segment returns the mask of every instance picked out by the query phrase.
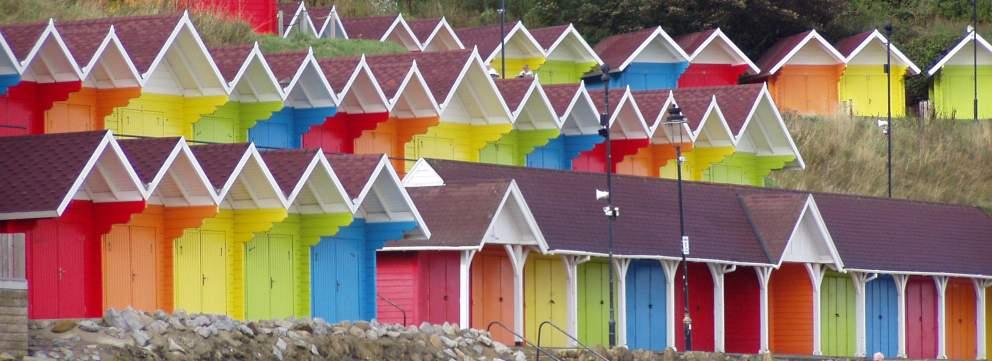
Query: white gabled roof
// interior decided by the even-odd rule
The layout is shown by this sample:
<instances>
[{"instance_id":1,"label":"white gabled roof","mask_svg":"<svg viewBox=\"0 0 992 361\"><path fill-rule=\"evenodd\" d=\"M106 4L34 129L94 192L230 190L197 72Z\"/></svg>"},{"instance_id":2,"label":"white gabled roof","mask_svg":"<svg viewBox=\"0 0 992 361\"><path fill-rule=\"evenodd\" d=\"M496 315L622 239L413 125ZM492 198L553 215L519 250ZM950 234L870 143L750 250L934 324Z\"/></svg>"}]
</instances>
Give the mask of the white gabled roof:
<instances>
[{"instance_id":1,"label":"white gabled roof","mask_svg":"<svg viewBox=\"0 0 992 361\"><path fill-rule=\"evenodd\" d=\"M431 113L426 115L420 115L415 109L411 109L414 114L410 114L415 118L432 115L440 115L441 109L433 95L420 70L416 60L414 60L409 70L402 81L392 99L389 99L389 112L393 113L400 101L409 95L408 91L413 91L413 89L418 88L422 90L422 97L430 103L430 109ZM411 108L415 106L408 101L405 101L405 105Z\"/></svg>"},{"instance_id":2,"label":"white gabled roof","mask_svg":"<svg viewBox=\"0 0 992 361\"><path fill-rule=\"evenodd\" d=\"M288 201L269 170L254 144L251 142L224 185L217 193L221 205L236 209L245 208L253 209L266 208L278 208L289 209ZM244 190L249 200L237 200L230 197L234 196L233 189L239 184L244 185ZM249 167L253 167L259 173L253 174L248 174ZM260 186L265 189L254 188Z\"/></svg>"},{"instance_id":3,"label":"white gabled roof","mask_svg":"<svg viewBox=\"0 0 992 361\"><path fill-rule=\"evenodd\" d=\"M687 62L689 61L689 56L674 40L661 26L656 26L654 31L639 45L637 49L628 56L620 66L615 68L613 71L622 71L648 47L659 37L673 51L676 56Z\"/></svg>"},{"instance_id":4,"label":"white gabled roof","mask_svg":"<svg viewBox=\"0 0 992 361\"><path fill-rule=\"evenodd\" d=\"M202 206L219 204L220 200L199 163L196 159L184 138L180 137L175 146L149 184L146 185L144 196L150 201L155 199L165 206ZM176 194L165 195L165 192L171 192ZM191 186L197 188L192 190Z\"/></svg>"},{"instance_id":5,"label":"white gabled roof","mask_svg":"<svg viewBox=\"0 0 992 361\"><path fill-rule=\"evenodd\" d=\"M124 67L123 71L134 84L130 86L139 86L142 82L142 78L118 36L115 27L111 25L107 35L102 42L96 51L88 64L83 65L81 69L83 81L93 80L89 77L96 71L100 71L108 80L113 85L112 87L117 88L116 81L120 80L115 77L115 73L121 73L120 64L107 64L107 62L113 61L109 58L114 51L120 57L119 61L123 63Z\"/></svg>"},{"instance_id":6,"label":"white gabled roof","mask_svg":"<svg viewBox=\"0 0 992 361\"><path fill-rule=\"evenodd\" d=\"M578 90L574 95L569 104L564 114L558 118L564 133L564 129L569 125L573 126L584 133L593 134L597 134L600 127L598 115L600 114L590 96L587 89L584 85L584 81L580 80ZM578 116L573 117L574 113L578 112L580 108L592 115L590 124L570 124L569 119L578 118Z\"/></svg>"},{"instance_id":7,"label":"white gabled roof","mask_svg":"<svg viewBox=\"0 0 992 361\"><path fill-rule=\"evenodd\" d=\"M644 119L642 114L631 93L630 87L626 86L622 96L611 113L609 121L611 134L616 139L640 139L639 134L646 138L650 137L651 132ZM634 115L633 117L627 116L621 118L621 113Z\"/></svg>"},{"instance_id":8,"label":"white gabled roof","mask_svg":"<svg viewBox=\"0 0 992 361\"><path fill-rule=\"evenodd\" d=\"M324 74L315 56L314 56L312 47L308 47L307 54L303 61L300 64L291 80L283 90L284 97L283 102L287 101L297 86L304 86L300 84L311 82L315 80L320 84L318 88L324 91L334 106L340 104L340 100ZM314 74L315 78L307 77L308 80L303 80L304 75L309 68ZM304 95L307 97L309 102L313 102L313 94L304 91Z\"/></svg>"},{"instance_id":9,"label":"white gabled roof","mask_svg":"<svg viewBox=\"0 0 992 361\"><path fill-rule=\"evenodd\" d=\"M970 42L975 41L987 52L992 53L992 47L981 35L974 31L960 39L958 43L945 54L943 58L942 58L927 71L927 76L932 76L934 75L965 46Z\"/></svg>"},{"instance_id":10,"label":"white gabled roof","mask_svg":"<svg viewBox=\"0 0 992 361\"><path fill-rule=\"evenodd\" d=\"M402 199L403 207L406 208L406 212L398 212L403 215L396 215L395 212L388 212L400 217L415 221L420 231L419 236L430 238L430 231L416 206L403 186L401 180L387 157L384 154L380 159L375 169L365 185L359 194L353 201L356 213L364 207L369 198L376 190L376 185L383 181L386 183L388 188L397 192L398 196ZM381 199L382 195L377 194L373 196L383 203ZM396 221L399 219L391 219L388 221ZM383 204L384 208L389 206Z\"/></svg>"},{"instance_id":11,"label":"white gabled roof","mask_svg":"<svg viewBox=\"0 0 992 361\"><path fill-rule=\"evenodd\" d=\"M509 44L514 37L518 32L525 38L523 38L527 45L531 46L538 52L541 57L545 57L546 53L543 48L529 32L524 25L522 21L517 21L506 34L504 38L505 43ZM502 45L497 43L493 50L482 62L489 64L500 52Z\"/></svg>"},{"instance_id":12,"label":"white gabled roof","mask_svg":"<svg viewBox=\"0 0 992 361\"><path fill-rule=\"evenodd\" d=\"M812 195L807 194L803 209L795 224L776 267L780 267L783 262L822 263L830 264L838 271L844 270L844 265L834 242Z\"/></svg>"},{"instance_id":13,"label":"white gabled roof","mask_svg":"<svg viewBox=\"0 0 992 361\"><path fill-rule=\"evenodd\" d=\"M568 26L549 48L544 49L546 56L550 56L567 38L572 37L577 40L581 47L587 54L590 57L599 65L603 64L603 62L598 55L586 41L582 35L577 30L571 22Z\"/></svg>"},{"instance_id":14,"label":"white gabled roof","mask_svg":"<svg viewBox=\"0 0 992 361\"><path fill-rule=\"evenodd\" d=\"M233 95L235 90L242 81L246 81L250 90L253 92L258 101L280 101L285 99L286 95L261 52L258 42L256 40L250 52L243 62L234 78L227 84L231 94ZM275 99L268 98L264 99L261 97L265 95L265 89L259 89L256 84L246 77L252 65L256 62L262 69L267 86L275 91Z\"/></svg>"},{"instance_id":15,"label":"white gabled roof","mask_svg":"<svg viewBox=\"0 0 992 361\"><path fill-rule=\"evenodd\" d=\"M68 49L61 35L55 26L53 18L49 20L43 31L24 60L19 65L22 78L32 76L29 72L36 60L40 62L40 66L45 67L51 75L59 76L63 74L55 74L53 67L58 65L51 63L51 60L45 58L43 51L49 41L53 41L58 51L58 56L70 68L71 74L66 78L53 77L53 81L57 82L66 81L74 81L83 79L83 72Z\"/></svg>"},{"instance_id":16,"label":"white gabled roof","mask_svg":"<svg viewBox=\"0 0 992 361\"><path fill-rule=\"evenodd\" d=\"M295 27L293 26L299 23L312 29L316 30L316 28L312 22L310 16L300 16L306 13L306 7L304 1L300 0L295 12L292 15L288 23L289 24L284 24L285 28L279 30L283 32L283 37L288 37L289 35ZM283 20L289 14L283 14Z\"/></svg>"},{"instance_id":17,"label":"white gabled roof","mask_svg":"<svg viewBox=\"0 0 992 361\"><path fill-rule=\"evenodd\" d=\"M696 143L709 123L710 117L716 116L720 123L718 127L720 136L726 136L726 140L732 145L735 145L735 138L717 102L716 95L712 96L709 104L698 126L692 132L692 142Z\"/></svg>"},{"instance_id":18,"label":"white gabled roof","mask_svg":"<svg viewBox=\"0 0 992 361\"><path fill-rule=\"evenodd\" d=\"M424 51L435 39L441 31L446 31L456 43L458 49L464 49L465 47L455 32L453 28L447 21L445 17L442 16L438 24L431 33L426 40L421 43L421 50Z\"/></svg>"},{"instance_id":19,"label":"white gabled roof","mask_svg":"<svg viewBox=\"0 0 992 361\"><path fill-rule=\"evenodd\" d=\"M342 107L347 106L346 102L350 99L354 99L362 113L385 112L389 110L391 102L386 97L368 64L364 55L362 55L357 65L351 74L346 84L340 91L337 96L340 101L337 106ZM367 80L363 82L369 85L373 94L361 94L357 93L361 88L355 85L364 74ZM381 105L381 110L375 109L369 110L366 105L368 100L373 100L377 102L372 105ZM348 95L355 95L354 98L349 98Z\"/></svg>"},{"instance_id":20,"label":"white gabled roof","mask_svg":"<svg viewBox=\"0 0 992 361\"><path fill-rule=\"evenodd\" d=\"M739 48L718 26L701 45L697 47L693 53L689 55L690 64L698 56L717 40L722 42L731 50L731 54L744 64L748 65L749 72L756 74L760 73L760 70L756 64L745 54Z\"/></svg>"},{"instance_id":21,"label":"white gabled roof","mask_svg":"<svg viewBox=\"0 0 992 361\"><path fill-rule=\"evenodd\" d=\"M473 48L473 52L468 60L459 72L459 74L451 86L446 98L438 105L442 111L447 108L458 91L463 81L466 81L466 75L471 71L476 71L483 75L485 87L485 91L489 91L491 96L497 101L502 114L512 124L512 115L506 103L501 96L494 80L488 74L487 67L481 58L476 48Z\"/></svg>"},{"instance_id":22,"label":"white gabled roof","mask_svg":"<svg viewBox=\"0 0 992 361\"><path fill-rule=\"evenodd\" d=\"M9 67L11 71L6 73L11 73L20 74L22 70L21 66L7 42L2 32L0 32L0 70L4 69L5 67Z\"/></svg>"},{"instance_id":23,"label":"white gabled roof","mask_svg":"<svg viewBox=\"0 0 992 361\"><path fill-rule=\"evenodd\" d=\"M356 207L349 198L342 184L337 175L330 165L322 150L318 150L293 189L287 196L287 201L291 209L303 213L317 213L348 212L354 214ZM302 205L297 203L301 201L301 194L305 191L310 192L318 208L317 212L310 209L303 209Z\"/></svg>"},{"instance_id":24,"label":"white gabled roof","mask_svg":"<svg viewBox=\"0 0 992 361\"><path fill-rule=\"evenodd\" d=\"M846 57L845 62L849 62L856 57L872 42L877 41L884 45L888 40L876 29L875 29ZM900 62L907 65L908 69L914 74L920 74L921 72L920 68L914 63L904 54L899 49L899 48L893 45L891 48L892 53L897 59Z\"/></svg>"},{"instance_id":25,"label":"white gabled roof","mask_svg":"<svg viewBox=\"0 0 992 361\"><path fill-rule=\"evenodd\" d=\"M766 70L768 74L775 74L780 68L786 64L803 48L811 42L817 44L829 55L836 60L838 64L845 64L846 60L843 55L838 52L826 39L815 30L811 30L805 37L774 65L770 68Z\"/></svg>"},{"instance_id":26,"label":"white gabled roof","mask_svg":"<svg viewBox=\"0 0 992 361\"><path fill-rule=\"evenodd\" d=\"M562 125L563 119L558 117L540 83L535 79L531 84L516 109L512 110L512 119L515 129L521 129L517 127L517 121L521 116L526 115L529 117L535 116L529 110L530 102L537 102L539 108L541 113L537 117L545 116L553 121L553 125L556 129L560 129ZM534 129L549 129L547 128L535 127Z\"/></svg>"},{"instance_id":27,"label":"white gabled roof","mask_svg":"<svg viewBox=\"0 0 992 361\"><path fill-rule=\"evenodd\" d=\"M229 94L231 89L223 77L190 18L188 11L184 11L183 15L170 35L154 59L146 72L142 76L142 87L145 87L151 78L168 53L176 43L179 37L184 31L188 31L197 48L206 61L209 69L207 76L209 76L220 85L224 95ZM208 89L202 82L202 80L197 80L196 82L200 90ZM187 55L180 49L178 49L180 56L185 59Z\"/></svg>"},{"instance_id":28,"label":"white gabled roof","mask_svg":"<svg viewBox=\"0 0 992 361\"><path fill-rule=\"evenodd\" d=\"M764 101L773 115L777 130L783 134L793 154L795 155L797 164L799 169L805 169L805 162L794 141L774 100L769 91L766 83L765 83L757 100L752 106L748 114L744 124L738 134L735 135L734 140L735 146L739 144L744 135L753 127L752 125L757 123L752 121ZM763 134L769 131L759 125L755 125Z\"/></svg>"}]
</instances>

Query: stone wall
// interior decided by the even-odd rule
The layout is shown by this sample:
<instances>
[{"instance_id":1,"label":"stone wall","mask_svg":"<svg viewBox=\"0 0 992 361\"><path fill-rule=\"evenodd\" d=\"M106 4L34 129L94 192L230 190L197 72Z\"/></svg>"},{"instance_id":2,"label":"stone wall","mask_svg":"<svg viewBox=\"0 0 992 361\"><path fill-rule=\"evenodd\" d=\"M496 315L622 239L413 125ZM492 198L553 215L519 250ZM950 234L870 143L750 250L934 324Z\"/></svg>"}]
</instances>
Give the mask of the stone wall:
<instances>
[{"instance_id":1,"label":"stone wall","mask_svg":"<svg viewBox=\"0 0 992 361\"><path fill-rule=\"evenodd\" d=\"M27 290L16 290L0 288L0 350L15 356L27 354L28 346L27 295Z\"/></svg>"}]
</instances>

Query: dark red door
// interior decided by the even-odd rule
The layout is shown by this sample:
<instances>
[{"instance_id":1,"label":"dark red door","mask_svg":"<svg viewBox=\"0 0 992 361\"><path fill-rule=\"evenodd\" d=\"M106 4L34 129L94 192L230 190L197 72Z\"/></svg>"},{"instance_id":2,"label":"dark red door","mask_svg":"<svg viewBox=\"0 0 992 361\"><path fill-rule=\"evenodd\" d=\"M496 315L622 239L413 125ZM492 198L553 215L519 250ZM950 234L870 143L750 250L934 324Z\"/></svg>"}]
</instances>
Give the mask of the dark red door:
<instances>
[{"instance_id":1,"label":"dark red door","mask_svg":"<svg viewBox=\"0 0 992 361\"><path fill-rule=\"evenodd\" d=\"M690 284L689 293L690 315L692 322L692 351L714 351L713 287L712 277L706 264L700 263L689 263L689 280ZM684 350L684 326L683 322L684 308L683 283L683 269L679 266L675 279L675 314L674 325L676 344L679 350Z\"/></svg>"},{"instance_id":2,"label":"dark red door","mask_svg":"<svg viewBox=\"0 0 992 361\"><path fill-rule=\"evenodd\" d=\"M906 346L907 356L912 359L935 358L937 353L937 296L934 282L931 278L914 276L909 279L906 289Z\"/></svg>"},{"instance_id":3,"label":"dark red door","mask_svg":"<svg viewBox=\"0 0 992 361\"><path fill-rule=\"evenodd\" d=\"M58 267L59 291L58 295L59 317L80 317L86 314L85 300L84 261L84 253L85 234L79 225L60 222L58 226Z\"/></svg>"},{"instance_id":4,"label":"dark red door","mask_svg":"<svg viewBox=\"0 0 992 361\"><path fill-rule=\"evenodd\" d=\"M427 295L427 308L426 321L436 324L441 324L445 322L454 323L459 322L459 254L455 252L433 252L425 256L425 265L428 276L426 291Z\"/></svg>"},{"instance_id":5,"label":"dark red door","mask_svg":"<svg viewBox=\"0 0 992 361\"><path fill-rule=\"evenodd\" d=\"M59 282L58 275L58 253L57 228L54 221L45 220L38 222L40 226L31 231L28 246L30 260L28 277L29 283L29 317L34 319L58 318L58 302L51 302L57 299Z\"/></svg>"}]
</instances>

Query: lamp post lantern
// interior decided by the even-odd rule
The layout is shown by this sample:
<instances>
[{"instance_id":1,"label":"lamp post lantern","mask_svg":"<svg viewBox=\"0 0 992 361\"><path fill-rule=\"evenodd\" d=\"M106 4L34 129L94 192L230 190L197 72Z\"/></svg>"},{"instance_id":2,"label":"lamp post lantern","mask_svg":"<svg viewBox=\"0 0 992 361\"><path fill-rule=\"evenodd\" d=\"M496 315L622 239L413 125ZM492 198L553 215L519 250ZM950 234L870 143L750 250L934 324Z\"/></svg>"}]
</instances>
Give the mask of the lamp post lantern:
<instances>
[{"instance_id":1,"label":"lamp post lantern","mask_svg":"<svg viewBox=\"0 0 992 361\"><path fill-rule=\"evenodd\" d=\"M680 109L675 103L668 110L667 118L665 123L671 130L668 135L671 136L672 132L677 130L678 134L678 142L675 142L677 166L677 179L680 237L681 241L681 254L683 290L683 310L684 314L683 321L683 331L685 351L692 351L692 320L690 315L689 298L689 285L687 257L690 251L689 246L689 238L686 231L683 189L683 178L682 171L684 160L681 150L681 146L683 142L682 133L686 120Z\"/></svg>"},{"instance_id":2,"label":"lamp post lantern","mask_svg":"<svg viewBox=\"0 0 992 361\"><path fill-rule=\"evenodd\" d=\"M609 298L609 306L608 341L611 348L616 346L615 296L614 292L615 276L613 255L614 223L619 214L618 208L613 205L612 166L610 127L609 78L609 73L610 69L609 65L604 63L600 68L604 85L604 110L600 117L600 126L599 135L603 137L605 142L606 172L607 190L606 194L607 206L603 209L608 221L608 240Z\"/></svg>"}]
</instances>

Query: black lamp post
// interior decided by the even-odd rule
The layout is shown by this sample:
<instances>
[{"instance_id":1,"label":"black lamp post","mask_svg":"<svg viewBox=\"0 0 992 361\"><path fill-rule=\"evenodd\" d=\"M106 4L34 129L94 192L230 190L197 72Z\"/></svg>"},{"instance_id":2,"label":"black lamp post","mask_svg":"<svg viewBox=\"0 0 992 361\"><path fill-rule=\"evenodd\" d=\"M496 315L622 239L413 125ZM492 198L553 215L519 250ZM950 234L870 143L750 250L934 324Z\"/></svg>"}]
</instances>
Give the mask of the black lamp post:
<instances>
[{"instance_id":1,"label":"black lamp post","mask_svg":"<svg viewBox=\"0 0 992 361\"><path fill-rule=\"evenodd\" d=\"M604 208L604 212L608 219L608 258L609 280L609 311L608 334L608 341L611 348L616 346L616 329L614 291L615 277L613 255L614 223L619 214L619 210L613 204L611 139L610 132L609 73L610 69L609 65L604 63L600 68L604 85L604 111L600 116L600 126L599 135L603 137L605 142L606 171L607 187L606 197L608 206Z\"/></svg>"},{"instance_id":2,"label":"black lamp post","mask_svg":"<svg viewBox=\"0 0 992 361\"><path fill-rule=\"evenodd\" d=\"M682 169L684 161L681 150L681 146L683 142L682 133L683 127L686 123L686 119L677 105L674 104L669 108L666 123L671 129L677 129L678 133L678 141L675 145L676 149L679 220L681 240L681 259L683 271L683 293L684 313L683 324L685 351L692 351L692 320L690 316L689 297L689 285L687 256L689 253L689 238L686 232L685 223L685 216L683 196L683 182Z\"/></svg>"},{"instance_id":3,"label":"black lamp post","mask_svg":"<svg viewBox=\"0 0 992 361\"><path fill-rule=\"evenodd\" d=\"M500 36L501 64L501 79L506 79L506 70L505 47L505 32L504 28L505 20L505 0L500 0L500 7L498 10L500 17Z\"/></svg>"},{"instance_id":4,"label":"black lamp post","mask_svg":"<svg viewBox=\"0 0 992 361\"><path fill-rule=\"evenodd\" d=\"M892 110L891 87L891 45L893 28L891 24L886 24L884 28L886 35L886 49L887 53L885 69L887 80L887 122L885 131L887 138L887 154L888 197L892 198L892 133L893 129ZM976 108L976 115L977 113L977 106Z\"/></svg>"},{"instance_id":5,"label":"black lamp post","mask_svg":"<svg viewBox=\"0 0 992 361\"><path fill-rule=\"evenodd\" d=\"M977 45L978 47L977 38L977 0L971 0L973 13L972 20L972 27L973 63L973 78L974 104L973 102L974 121L977 122L978 118L978 112L979 108L978 97L977 58Z\"/></svg>"}]
</instances>

